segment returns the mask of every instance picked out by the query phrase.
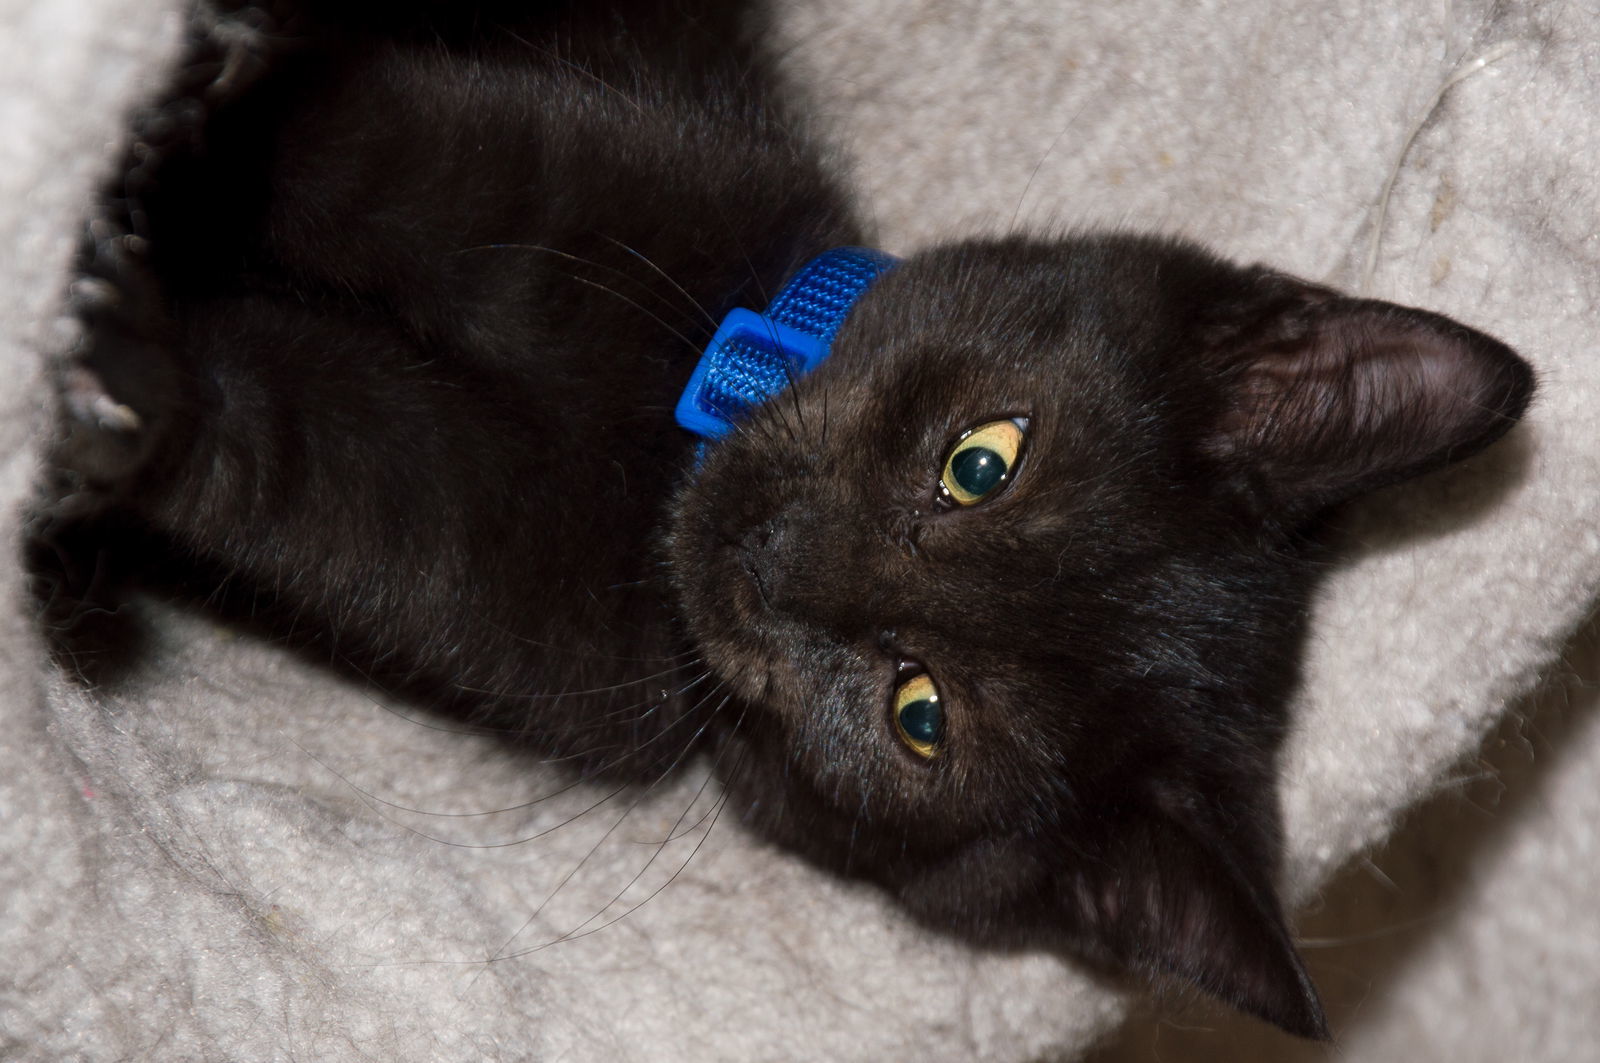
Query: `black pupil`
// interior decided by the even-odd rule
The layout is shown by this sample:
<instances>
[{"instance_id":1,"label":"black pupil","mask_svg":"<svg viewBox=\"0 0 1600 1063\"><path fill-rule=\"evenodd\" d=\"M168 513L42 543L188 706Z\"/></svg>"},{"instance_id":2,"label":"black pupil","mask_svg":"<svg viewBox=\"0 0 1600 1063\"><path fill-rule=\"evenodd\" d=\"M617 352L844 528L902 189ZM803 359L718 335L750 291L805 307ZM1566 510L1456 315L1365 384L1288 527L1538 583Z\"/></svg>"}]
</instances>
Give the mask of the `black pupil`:
<instances>
[{"instance_id":1,"label":"black pupil","mask_svg":"<svg viewBox=\"0 0 1600 1063\"><path fill-rule=\"evenodd\" d=\"M981 496L993 489L1007 473L1006 464L1001 455L987 447L973 446L956 454L951 461L951 470L953 478L962 489L973 496Z\"/></svg>"},{"instance_id":2,"label":"black pupil","mask_svg":"<svg viewBox=\"0 0 1600 1063\"><path fill-rule=\"evenodd\" d=\"M900 711L899 719L901 727L910 738L917 742L930 745L937 743L942 732L942 712L936 698L924 698L906 704Z\"/></svg>"}]
</instances>

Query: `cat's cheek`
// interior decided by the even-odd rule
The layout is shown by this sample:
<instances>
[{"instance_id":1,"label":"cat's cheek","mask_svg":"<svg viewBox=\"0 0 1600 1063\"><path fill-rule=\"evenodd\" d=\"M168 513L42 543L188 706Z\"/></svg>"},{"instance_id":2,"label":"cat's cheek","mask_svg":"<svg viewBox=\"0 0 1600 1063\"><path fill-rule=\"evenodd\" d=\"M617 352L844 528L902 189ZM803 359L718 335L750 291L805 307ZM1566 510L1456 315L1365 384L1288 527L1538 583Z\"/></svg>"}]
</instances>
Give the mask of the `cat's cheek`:
<instances>
[{"instance_id":1,"label":"cat's cheek","mask_svg":"<svg viewBox=\"0 0 1600 1063\"><path fill-rule=\"evenodd\" d=\"M923 866L915 876L895 886L901 902L922 921L946 931L983 938L1019 930L1029 921L1026 914L1039 908L1051 889L1051 874L1031 850L1014 837L981 837L962 846L943 860Z\"/></svg>"},{"instance_id":2,"label":"cat's cheek","mask_svg":"<svg viewBox=\"0 0 1600 1063\"><path fill-rule=\"evenodd\" d=\"M771 697L774 679L767 654L753 651L746 640L730 638L724 635L698 635L695 641L705 660L717 677L735 697L763 706Z\"/></svg>"}]
</instances>

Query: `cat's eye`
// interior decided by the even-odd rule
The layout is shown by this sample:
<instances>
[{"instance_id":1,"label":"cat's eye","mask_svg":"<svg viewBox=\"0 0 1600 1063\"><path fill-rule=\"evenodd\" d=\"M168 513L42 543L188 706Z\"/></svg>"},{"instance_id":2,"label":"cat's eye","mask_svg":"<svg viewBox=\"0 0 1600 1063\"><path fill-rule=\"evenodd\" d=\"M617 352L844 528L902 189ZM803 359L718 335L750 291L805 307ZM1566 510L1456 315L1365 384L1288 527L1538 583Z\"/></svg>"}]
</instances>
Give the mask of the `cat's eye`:
<instances>
[{"instance_id":1,"label":"cat's eye","mask_svg":"<svg viewBox=\"0 0 1600 1063\"><path fill-rule=\"evenodd\" d=\"M1028 423L1027 418L1010 418L986 423L966 432L958 439L946 458L939 485L940 498L947 503L969 506L981 501L1001 488L1012 476L1020 457Z\"/></svg>"},{"instance_id":2,"label":"cat's eye","mask_svg":"<svg viewBox=\"0 0 1600 1063\"><path fill-rule=\"evenodd\" d=\"M894 693L892 711L895 729L904 744L921 757L930 759L938 754L942 746L944 719L939 693L931 677L926 673L919 673L899 684Z\"/></svg>"}]
</instances>

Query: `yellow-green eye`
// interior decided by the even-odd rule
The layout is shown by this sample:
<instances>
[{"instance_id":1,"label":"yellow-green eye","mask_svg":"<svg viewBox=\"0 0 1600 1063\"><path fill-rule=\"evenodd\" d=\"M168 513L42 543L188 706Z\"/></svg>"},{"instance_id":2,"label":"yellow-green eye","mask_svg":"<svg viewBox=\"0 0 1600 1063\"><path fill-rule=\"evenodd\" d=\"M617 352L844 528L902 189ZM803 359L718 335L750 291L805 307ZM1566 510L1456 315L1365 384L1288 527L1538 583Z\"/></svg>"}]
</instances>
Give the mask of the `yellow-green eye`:
<instances>
[{"instance_id":1,"label":"yellow-green eye","mask_svg":"<svg viewBox=\"0 0 1600 1063\"><path fill-rule=\"evenodd\" d=\"M912 751L925 758L937 756L942 743L944 719L938 691L929 675L921 673L900 684L895 691L893 702L893 716L897 734Z\"/></svg>"},{"instance_id":2,"label":"yellow-green eye","mask_svg":"<svg viewBox=\"0 0 1600 1063\"><path fill-rule=\"evenodd\" d=\"M997 490L1008 480L1019 458L1028 421L1022 417L989 422L967 432L957 442L947 457L941 477L941 496L963 506L975 504Z\"/></svg>"}]
</instances>

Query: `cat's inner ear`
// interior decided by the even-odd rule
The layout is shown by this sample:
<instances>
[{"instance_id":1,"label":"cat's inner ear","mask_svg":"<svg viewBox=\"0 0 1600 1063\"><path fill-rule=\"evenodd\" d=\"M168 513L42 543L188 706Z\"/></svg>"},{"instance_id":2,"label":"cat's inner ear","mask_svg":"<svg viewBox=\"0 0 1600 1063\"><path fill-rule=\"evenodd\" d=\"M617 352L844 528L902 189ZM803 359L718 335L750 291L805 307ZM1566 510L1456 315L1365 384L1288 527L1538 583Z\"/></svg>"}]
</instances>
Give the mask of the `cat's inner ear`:
<instances>
[{"instance_id":1,"label":"cat's inner ear","mask_svg":"<svg viewBox=\"0 0 1600 1063\"><path fill-rule=\"evenodd\" d=\"M1534 386L1530 369L1504 344L1441 315L1373 300L1350 298L1267 271L1253 271L1250 296L1230 303L1204 329L1205 362L1225 384L1222 404L1203 448L1266 491L1270 502L1302 515L1468 456L1500 437L1524 411Z\"/></svg>"},{"instance_id":2,"label":"cat's inner ear","mask_svg":"<svg viewBox=\"0 0 1600 1063\"><path fill-rule=\"evenodd\" d=\"M1072 921L1092 949L1105 952L1135 973L1175 976L1244 1011L1302 1037L1326 1040L1329 1036L1319 996L1296 951L1270 881L1270 870L1262 854L1249 852L1239 833L1197 826L1199 818L1153 808L1120 825L1101 852L1077 865L1058 885Z\"/></svg>"}]
</instances>

